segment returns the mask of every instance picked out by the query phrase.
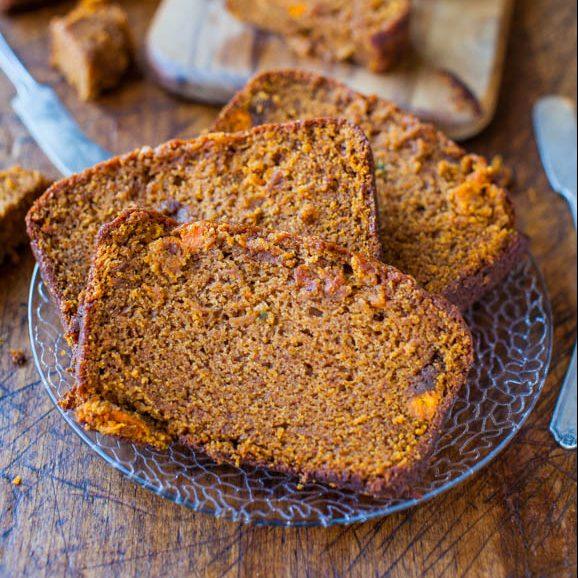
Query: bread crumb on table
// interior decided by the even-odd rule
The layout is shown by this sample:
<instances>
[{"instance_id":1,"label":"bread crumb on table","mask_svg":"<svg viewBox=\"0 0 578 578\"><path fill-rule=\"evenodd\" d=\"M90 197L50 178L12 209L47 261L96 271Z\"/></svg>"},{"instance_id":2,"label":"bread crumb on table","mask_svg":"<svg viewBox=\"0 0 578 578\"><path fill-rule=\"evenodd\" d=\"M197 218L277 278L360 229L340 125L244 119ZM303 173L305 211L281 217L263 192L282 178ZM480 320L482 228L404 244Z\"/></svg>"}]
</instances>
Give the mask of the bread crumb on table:
<instances>
[{"instance_id":1,"label":"bread crumb on table","mask_svg":"<svg viewBox=\"0 0 578 578\"><path fill-rule=\"evenodd\" d=\"M23 481L23 480L21 476L17 476L13 479L12 484L12 485L17 486L17 487L22 485Z\"/></svg>"},{"instance_id":2,"label":"bread crumb on table","mask_svg":"<svg viewBox=\"0 0 578 578\"><path fill-rule=\"evenodd\" d=\"M26 365L28 361L27 355L23 350L19 349L10 349L10 355L12 364L17 367L22 367Z\"/></svg>"}]
</instances>

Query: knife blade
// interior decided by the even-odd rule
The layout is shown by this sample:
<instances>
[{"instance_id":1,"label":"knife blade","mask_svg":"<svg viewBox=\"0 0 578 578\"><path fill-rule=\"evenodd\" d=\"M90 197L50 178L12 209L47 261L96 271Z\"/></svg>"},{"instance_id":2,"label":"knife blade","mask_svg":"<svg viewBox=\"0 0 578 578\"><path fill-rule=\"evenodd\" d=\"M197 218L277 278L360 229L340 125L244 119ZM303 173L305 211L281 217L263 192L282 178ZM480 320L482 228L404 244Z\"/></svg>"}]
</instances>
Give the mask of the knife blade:
<instances>
[{"instance_id":1,"label":"knife blade","mask_svg":"<svg viewBox=\"0 0 578 578\"><path fill-rule=\"evenodd\" d=\"M91 141L82 131L54 91L49 87L36 82L19 60L2 35L0 33L0 67L12 82L17 90L17 95L12 101L12 107L37 143L58 170L65 176L77 173L111 157L110 153Z\"/></svg>"},{"instance_id":2,"label":"knife blade","mask_svg":"<svg viewBox=\"0 0 578 578\"><path fill-rule=\"evenodd\" d=\"M578 188L577 179L577 131L576 110L574 105L570 100L560 97L552 96L541 99L535 107L534 118L538 144L543 163L550 182L554 190L566 198L570 206L576 227L577 193Z\"/></svg>"},{"instance_id":3,"label":"knife blade","mask_svg":"<svg viewBox=\"0 0 578 578\"><path fill-rule=\"evenodd\" d=\"M552 188L567 200L576 228L577 222L577 197L578 193L577 176L577 131L576 109L572 102L560 97L552 96L539 100L534 110L534 124L541 157ZM557 442L565 449L576 450L577 444L577 351L575 347L568 372L563 383L561 393L555 410L550 429Z\"/></svg>"}]
</instances>

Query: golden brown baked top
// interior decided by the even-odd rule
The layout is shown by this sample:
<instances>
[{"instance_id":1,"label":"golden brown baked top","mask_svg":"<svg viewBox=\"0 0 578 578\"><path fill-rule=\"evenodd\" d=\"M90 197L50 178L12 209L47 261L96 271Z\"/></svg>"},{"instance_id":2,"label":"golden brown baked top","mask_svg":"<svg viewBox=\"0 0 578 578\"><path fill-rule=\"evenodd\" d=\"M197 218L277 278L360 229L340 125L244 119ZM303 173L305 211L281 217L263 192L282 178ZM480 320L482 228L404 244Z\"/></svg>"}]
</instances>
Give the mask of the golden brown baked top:
<instances>
[{"instance_id":1,"label":"golden brown baked top","mask_svg":"<svg viewBox=\"0 0 578 578\"><path fill-rule=\"evenodd\" d=\"M281 229L306 235L315 235L370 255L379 255L380 249L376 227L374 168L369 144L360 130L344 121L320 120L279 126L270 126L235 135L214 134L190 141L169 143L153 150L149 148L112 160L55 185L39 200L28 216L29 234L46 281L61 307L67 330L73 331L80 294L86 283L95 238L100 226L111 221L123 210L135 206L158 210L183 222L200 219L221 220Z\"/></svg>"},{"instance_id":2,"label":"golden brown baked top","mask_svg":"<svg viewBox=\"0 0 578 578\"><path fill-rule=\"evenodd\" d=\"M73 400L81 420L93 428L163 445L167 435L204 451L217 460L237 464L255 464L380 495L409 487L427 460L444 415L466 377L472 361L472 338L458 311L442 299L428 295L408 276L375 260L345 250L319 240L248 227L202 222L178 226L174 221L147 211L129 211L101 230L86 297L78 355L78 389Z\"/></svg>"},{"instance_id":3,"label":"golden brown baked top","mask_svg":"<svg viewBox=\"0 0 578 578\"><path fill-rule=\"evenodd\" d=\"M227 0L227 7L236 17L259 27L285 36L293 49L302 56L312 55L331 61L343 61L352 60L376 71L386 71L397 62L409 44L409 34L410 0Z\"/></svg>"},{"instance_id":4,"label":"golden brown baked top","mask_svg":"<svg viewBox=\"0 0 578 578\"><path fill-rule=\"evenodd\" d=\"M480 290L470 286L489 284L489 279L521 244L515 225L514 213L506 191L495 183L498 171L482 157L468 154L437 130L382 99L361 95L338 83L318 76L296 71L268 72L255 78L222 113L215 125L215 130L228 131L244 130L258 124L324 116L343 117L360 126L372 144L376 166L379 220L385 261L412 275L431 292L443 294L461 306L467 306L480 296Z\"/></svg>"}]
</instances>

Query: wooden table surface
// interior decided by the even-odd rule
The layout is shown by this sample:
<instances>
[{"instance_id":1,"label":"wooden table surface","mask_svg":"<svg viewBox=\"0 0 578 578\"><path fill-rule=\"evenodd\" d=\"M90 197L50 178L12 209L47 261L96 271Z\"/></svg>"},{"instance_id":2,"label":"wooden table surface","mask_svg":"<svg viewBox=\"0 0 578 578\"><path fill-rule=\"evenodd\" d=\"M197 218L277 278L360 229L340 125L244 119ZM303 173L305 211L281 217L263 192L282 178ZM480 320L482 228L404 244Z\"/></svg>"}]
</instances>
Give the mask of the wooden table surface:
<instances>
[{"instance_id":1,"label":"wooden table surface","mask_svg":"<svg viewBox=\"0 0 578 578\"><path fill-rule=\"evenodd\" d=\"M27 292L34 260L26 254L19 265L0 268L0 337L6 340L0 348L0 577L34 576L210 576L271 577L284 576L341 577L486 576L494 578L529 576L576 576L576 455L557 448L547 430L576 331L576 240L565 204L550 190L540 165L531 128L531 108L536 99L545 93L559 93L576 98L576 2L572 0L518 0L499 114L489 130L467 146L487 155L499 153L516 172L515 199L523 229L533 238L533 249L547 280L555 313L556 339L552 372L540 403L525 428L499 459L467 484L418 509L367 524L335 529L258 529L215 520L164 501L128 481L91 453L66 425L51 403L32 364L16 370L10 362L9 348L30 349L27 334ZM0 28L38 79L53 84L88 132L99 143L117 153L145 144L154 145L172 137L188 137L208 126L216 111L170 98L148 81L136 78L118 92L93 105L81 104L48 66L46 23L54 12L68 9L66 2L55 9L0 20ZM17 162L57 175L16 119L8 103L13 89L0 74L0 166ZM152 0L126 0L136 31L143 33L158 2ZM18 486L12 483L19 475L23 482Z\"/></svg>"}]
</instances>

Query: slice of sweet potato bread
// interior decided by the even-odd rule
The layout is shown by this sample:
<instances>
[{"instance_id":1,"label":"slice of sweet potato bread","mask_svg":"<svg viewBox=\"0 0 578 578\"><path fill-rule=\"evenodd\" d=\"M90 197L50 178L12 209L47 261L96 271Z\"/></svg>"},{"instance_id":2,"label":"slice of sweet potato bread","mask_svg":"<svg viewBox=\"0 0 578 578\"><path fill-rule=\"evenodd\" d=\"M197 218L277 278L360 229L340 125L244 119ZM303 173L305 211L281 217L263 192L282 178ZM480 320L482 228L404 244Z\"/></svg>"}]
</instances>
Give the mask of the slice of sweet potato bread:
<instances>
[{"instance_id":1,"label":"slice of sweet potato bread","mask_svg":"<svg viewBox=\"0 0 578 578\"><path fill-rule=\"evenodd\" d=\"M390 102L356 93L344 85L313 74L291 70L261 74L246 86L222 113L214 128L220 131L235 131L266 123L318 117L343 117L362 127L372 144L376 165L379 220L385 261L412 275L431 292L442 294L463 309L477 301L483 294L501 281L526 248L526 239L516 231L514 212L506 190L496 184L497 170L482 157L468 154L433 127L400 110Z\"/></svg>"},{"instance_id":2,"label":"slice of sweet potato bread","mask_svg":"<svg viewBox=\"0 0 578 578\"><path fill-rule=\"evenodd\" d=\"M301 56L316 56L328 61L353 61L377 72L387 71L397 63L409 47L411 4L409 0L227 0L227 8L239 19L269 31L285 36L290 46Z\"/></svg>"},{"instance_id":3,"label":"slice of sweet potato bread","mask_svg":"<svg viewBox=\"0 0 578 578\"><path fill-rule=\"evenodd\" d=\"M276 228L305 235L315 235L354 250L377 256L381 253L376 221L374 166L370 147L364 134L356 127L345 122L327 119L264 127L236 135L210 135L191 141L175 141L154 149L146 148L99 165L83 173L57 183L36 203L27 218L29 235L45 281L60 306L66 330L73 335L80 295L86 283L95 238L100 227L128 208L139 207L156 210L175 217L181 222L203 219L218 220Z\"/></svg>"},{"instance_id":4,"label":"slice of sweet potato bread","mask_svg":"<svg viewBox=\"0 0 578 578\"><path fill-rule=\"evenodd\" d=\"M160 214L130 210L101 231L83 310L81 337L78 352L78 389L68 401L83 423L106 433L112 432L163 446L167 435L226 463L260 466L381 496L400 491L409 493L428 459L446 413L465 380L472 361L472 338L457 309L441 298L429 295L410 277L382 263L319 240L249 227L200 222L180 226Z\"/></svg>"}]
</instances>

